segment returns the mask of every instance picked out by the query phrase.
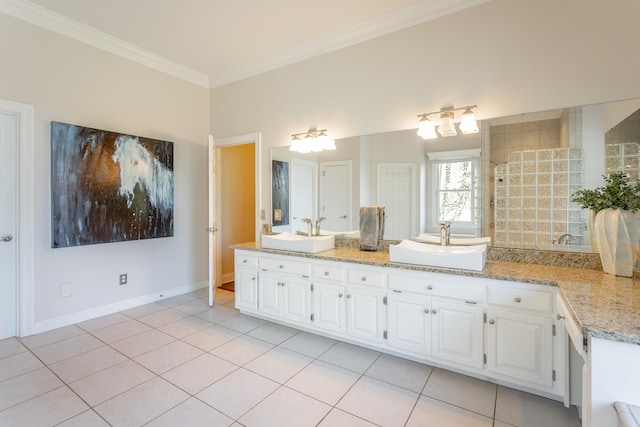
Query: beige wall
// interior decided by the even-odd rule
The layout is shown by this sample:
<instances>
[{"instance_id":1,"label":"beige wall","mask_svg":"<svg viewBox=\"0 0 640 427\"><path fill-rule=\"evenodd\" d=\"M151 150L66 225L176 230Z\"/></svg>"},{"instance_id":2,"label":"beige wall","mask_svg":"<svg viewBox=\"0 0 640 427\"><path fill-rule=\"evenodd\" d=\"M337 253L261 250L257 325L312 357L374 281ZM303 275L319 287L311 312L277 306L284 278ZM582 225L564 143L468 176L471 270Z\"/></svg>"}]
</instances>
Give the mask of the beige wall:
<instances>
[{"instance_id":1,"label":"beige wall","mask_svg":"<svg viewBox=\"0 0 640 427\"><path fill-rule=\"evenodd\" d=\"M0 13L0 51L3 55L0 70L0 98L33 105L35 112L35 169L34 194L35 198L34 251L35 300L34 307L36 326L46 328L73 319L73 314L149 295L160 295L167 289L198 283L207 279L207 211L207 177L208 90L183 81L89 46L7 16ZM174 141L174 147L174 237L69 248L51 249L50 161L50 121L59 121L165 140ZM61 283L72 283L73 295L68 298L59 298ZM128 273L128 285L118 286L119 273Z\"/></svg>"},{"instance_id":2,"label":"beige wall","mask_svg":"<svg viewBox=\"0 0 640 427\"><path fill-rule=\"evenodd\" d=\"M288 144L290 133L301 132L311 127L326 128L337 138L414 128L418 125L416 114L437 110L445 104L463 105L478 104L477 117L484 119L572 106L640 97L640 56L623 53L637 51L637 18L640 14L640 2L633 0L613 0L605 4L596 0L494 0L473 8L328 54L211 90L211 130L215 137L225 137L260 131L263 145L262 180L269 183L269 148ZM263 208L270 212L269 186L263 185ZM613 67L622 53L625 57L625 67Z\"/></svg>"},{"instance_id":3,"label":"beige wall","mask_svg":"<svg viewBox=\"0 0 640 427\"><path fill-rule=\"evenodd\" d=\"M222 250L221 257L222 269L221 274L223 283L233 280L234 264L233 251L229 245L247 242L255 241L255 178L256 174L255 167L255 144L243 144L221 148L220 170L221 190L221 225L220 234Z\"/></svg>"}]
</instances>

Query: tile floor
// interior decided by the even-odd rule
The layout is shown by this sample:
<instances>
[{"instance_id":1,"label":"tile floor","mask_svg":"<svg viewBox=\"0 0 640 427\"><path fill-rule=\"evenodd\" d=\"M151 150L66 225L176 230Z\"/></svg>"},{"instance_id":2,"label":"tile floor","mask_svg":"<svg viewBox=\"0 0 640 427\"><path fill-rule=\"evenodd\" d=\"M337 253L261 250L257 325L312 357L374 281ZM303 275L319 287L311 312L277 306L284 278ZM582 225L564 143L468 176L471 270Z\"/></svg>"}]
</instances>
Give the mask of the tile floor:
<instances>
[{"instance_id":1,"label":"tile floor","mask_svg":"<svg viewBox=\"0 0 640 427\"><path fill-rule=\"evenodd\" d=\"M7 426L294 426L494 426L498 427L519 426L580 426L575 409L565 409L560 403L446 371L239 314L233 307L233 292L218 290L213 308L208 308L206 289L21 339L0 340L0 426Z\"/></svg>"}]
</instances>

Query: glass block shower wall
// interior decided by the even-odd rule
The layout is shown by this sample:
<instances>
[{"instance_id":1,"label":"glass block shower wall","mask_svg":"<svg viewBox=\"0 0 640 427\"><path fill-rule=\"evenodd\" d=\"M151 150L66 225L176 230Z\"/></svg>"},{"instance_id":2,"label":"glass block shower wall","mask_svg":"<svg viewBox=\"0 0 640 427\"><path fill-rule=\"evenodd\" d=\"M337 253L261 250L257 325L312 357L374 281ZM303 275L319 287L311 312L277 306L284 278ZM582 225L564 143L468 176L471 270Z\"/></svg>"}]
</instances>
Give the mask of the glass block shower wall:
<instances>
[{"instance_id":1,"label":"glass block shower wall","mask_svg":"<svg viewBox=\"0 0 640 427\"><path fill-rule=\"evenodd\" d=\"M588 240L585 223L586 215L579 206L571 201L571 195L583 186L584 181L583 158L582 150L577 148L556 148L513 152L509 154L507 163L497 165L494 170L495 182L495 218L494 241L497 246L533 248L544 247L557 242L561 235L568 233L577 238L571 244L588 245Z\"/></svg>"},{"instance_id":2,"label":"glass block shower wall","mask_svg":"<svg viewBox=\"0 0 640 427\"><path fill-rule=\"evenodd\" d=\"M639 178L640 162L640 144L633 142L625 143L607 144L605 145L606 167L606 173L625 172L630 181L634 181Z\"/></svg>"}]
</instances>

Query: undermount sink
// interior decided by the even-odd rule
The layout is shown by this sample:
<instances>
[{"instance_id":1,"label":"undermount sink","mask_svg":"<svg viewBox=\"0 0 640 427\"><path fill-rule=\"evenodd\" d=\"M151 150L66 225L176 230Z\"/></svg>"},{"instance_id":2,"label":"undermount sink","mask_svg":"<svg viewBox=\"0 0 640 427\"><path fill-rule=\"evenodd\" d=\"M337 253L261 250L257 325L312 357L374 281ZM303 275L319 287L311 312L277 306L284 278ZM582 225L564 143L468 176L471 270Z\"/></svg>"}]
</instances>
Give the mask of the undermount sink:
<instances>
[{"instance_id":1,"label":"undermount sink","mask_svg":"<svg viewBox=\"0 0 640 427\"><path fill-rule=\"evenodd\" d=\"M395 262L428 266L451 268L468 270L483 271L486 260L487 245L459 246L445 246L435 245L407 240L403 240L399 245L389 245L389 253L390 261Z\"/></svg>"},{"instance_id":2,"label":"undermount sink","mask_svg":"<svg viewBox=\"0 0 640 427\"><path fill-rule=\"evenodd\" d=\"M491 237L465 237L451 236L449 240L450 245L483 245L481 244L489 245L491 242ZM436 244L440 244L440 235L435 235L423 233L417 236L414 240L422 242Z\"/></svg>"},{"instance_id":3,"label":"undermount sink","mask_svg":"<svg viewBox=\"0 0 640 427\"><path fill-rule=\"evenodd\" d=\"M335 248L335 235L305 236L294 234L287 232L277 234L271 235L262 235L261 243L263 248L274 249L288 251L310 253L315 253Z\"/></svg>"}]
</instances>

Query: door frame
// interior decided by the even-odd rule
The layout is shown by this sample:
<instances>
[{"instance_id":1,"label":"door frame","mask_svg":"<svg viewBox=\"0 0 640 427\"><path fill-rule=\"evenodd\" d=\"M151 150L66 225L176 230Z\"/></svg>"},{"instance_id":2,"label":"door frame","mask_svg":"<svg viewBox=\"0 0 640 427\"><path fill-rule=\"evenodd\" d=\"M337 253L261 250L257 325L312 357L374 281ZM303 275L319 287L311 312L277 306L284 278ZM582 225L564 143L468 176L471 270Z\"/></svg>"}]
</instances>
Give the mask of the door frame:
<instances>
[{"instance_id":1,"label":"door frame","mask_svg":"<svg viewBox=\"0 0 640 427\"><path fill-rule=\"evenodd\" d=\"M17 319L16 332L19 337L31 335L34 329L34 313L33 309L34 297L34 177L35 170L34 147L34 106L0 99L0 112L15 115L18 121L17 150L17 162L18 170L16 178L17 203L16 246L16 253Z\"/></svg>"},{"instance_id":2,"label":"door frame","mask_svg":"<svg viewBox=\"0 0 640 427\"><path fill-rule=\"evenodd\" d=\"M216 163L218 166L216 169L216 194L217 200L216 207L217 227L220 231L224 226L221 215L221 180L219 175L220 165L221 148L237 145L250 144L254 144L255 168L255 240L257 241L260 239L262 223L260 214L262 205L261 200L261 132L256 132L230 137L215 139L216 145ZM220 287L221 281L221 239L217 238L216 241L215 259L216 285Z\"/></svg>"}]
</instances>

